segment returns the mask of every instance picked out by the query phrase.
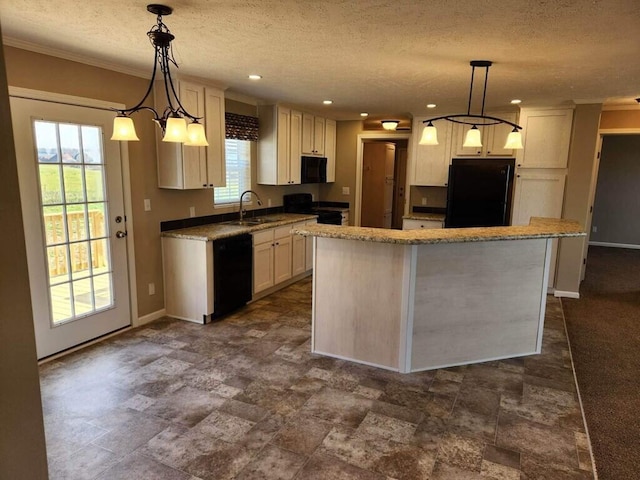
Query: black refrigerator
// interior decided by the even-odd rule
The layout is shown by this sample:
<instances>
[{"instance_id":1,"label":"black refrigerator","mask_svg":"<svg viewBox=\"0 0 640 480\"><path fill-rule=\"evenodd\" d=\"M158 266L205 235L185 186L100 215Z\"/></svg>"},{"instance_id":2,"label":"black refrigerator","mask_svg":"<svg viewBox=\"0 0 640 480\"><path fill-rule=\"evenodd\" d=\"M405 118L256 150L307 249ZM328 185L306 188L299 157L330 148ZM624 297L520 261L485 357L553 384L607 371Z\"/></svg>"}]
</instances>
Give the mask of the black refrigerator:
<instances>
[{"instance_id":1,"label":"black refrigerator","mask_svg":"<svg viewBox=\"0 0 640 480\"><path fill-rule=\"evenodd\" d=\"M454 158L449 168L449 173L445 227L470 227L505 226L510 224L511 208L515 162L514 158Z\"/></svg>"}]
</instances>

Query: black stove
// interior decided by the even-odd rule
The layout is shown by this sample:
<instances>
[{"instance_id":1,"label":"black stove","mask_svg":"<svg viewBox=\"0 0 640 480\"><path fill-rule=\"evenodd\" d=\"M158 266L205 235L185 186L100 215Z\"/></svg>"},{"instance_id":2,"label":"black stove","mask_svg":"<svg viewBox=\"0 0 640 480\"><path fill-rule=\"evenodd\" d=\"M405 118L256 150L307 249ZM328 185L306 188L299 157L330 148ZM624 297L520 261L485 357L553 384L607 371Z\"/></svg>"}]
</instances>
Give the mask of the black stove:
<instances>
[{"instance_id":1,"label":"black stove","mask_svg":"<svg viewBox=\"0 0 640 480\"><path fill-rule=\"evenodd\" d=\"M294 194L288 194L283 196L283 202L284 212L289 213L296 213L318 215L318 223L341 225L342 221L342 215L339 211L323 209L315 204L312 199L312 195L308 193L298 193Z\"/></svg>"}]
</instances>

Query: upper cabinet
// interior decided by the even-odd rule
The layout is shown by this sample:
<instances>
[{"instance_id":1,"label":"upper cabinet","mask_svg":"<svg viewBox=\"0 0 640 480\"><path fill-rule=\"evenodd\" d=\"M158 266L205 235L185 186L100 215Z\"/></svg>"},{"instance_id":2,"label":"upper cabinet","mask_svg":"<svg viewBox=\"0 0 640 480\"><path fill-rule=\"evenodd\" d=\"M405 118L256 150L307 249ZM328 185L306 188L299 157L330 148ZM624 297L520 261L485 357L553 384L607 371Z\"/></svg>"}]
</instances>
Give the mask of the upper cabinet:
<instances>
[{"instance_id":1,"label":"upper cabinet","mask_svg":"<svg viewBox=\"0 0 640 480\"><path fill-rule=\"evenodd\" d=\"M471 126L457 123L453 125L453 134L452 157L468 157L472 156L483 157L513 157L515 153L513 149L505 149L503 148L509 134L514 128L507 124L501 124L482 126L477 127L482 133L482 147L463 147L466 134ZM514 112L504 112L502 113L489 113L489 115L515 123L517 123L517 114Z\"/></svg>"},{"instance_id":2,"label":"upper cabinet","mask_svg":"<svg viewBox=\"0 0 640 480\"><path fill-rule=\"evenodd\" d=\"M209 147L184 146L182 143L162 142L162 132L158 129L156 134L158 157L158 182L160 188L181 189L198 189L225 186L225 131L224 108L224 92L220 89L185 81L179 79L177 87L181 103L188 112L199 117L205 117L201 121L204 125ZM163 91L164 85L157 81L155 87L156 109L161 112L166 106L166 96Z\"/></svg>"},{"instance_id":3,"label":"upper cabinet","mask_svg":"<svg viewBox=\"0 0 640 480\"><path fill-rule=\"evenodd\" d=\"M310 141L305 136L305 125L309 123L312 127L306 127L306 134L310 128L319 133L312 134L310 143L322 142L313 155L325 155L327 159L327 182L335 182L336 121L315 116L278 105L265 105L259 107L259 129L257 183L269 185L289 185L301 183L301 156L308 154L304 149L304 143Z\"/></svg>"},{"instance_id":4,"label":"upper cabinet","mask_svg":"<svg viewBox=\"0 0 640 480\"><path fill-rule=\"evenodd\" d=\"M270 105L259 106L259 118L258 167L258 176L257 180L258 184L279 185L301 184L301 165L302 113L286 107Z\"/></svg>"},{"instance_id":5,"label":"upper cabinet","mask_svg":"<svg viewBox=\"0 0 640 480\"><path fill-rule=\"evenodd\" d=\"M336 121L331 119L326 119L325 122L324 149L324 153L327 159L327 182L335 182L336 164Z\"/></svg>"},{"instance_id":6,"label":"upper cabinet","mask_svg":"<svg viewBox=\"0 0 640 480\"><path fill-rule=\"evenodd\" d=\"M302 130L302 153L305 155L314 155L323 156L325 153L325 118L313 115L308 113L303 113Z\"/></svg>"},{"instance_id":7,"label":"upper cabinet","mask_svg":"<svg viewBox=\"0 0 640 480\"><path fill-rule=\"evenodd\" d=\"M434 126L436 126L438 135L438 145L420 145L419 142L424 126L423 121L426 117L422 118L416 117L413 122L412 149L412 157L410 171L410 185L435 186L446 186L448 181L448 175L449 165L451 161L451 149L452 123L445 120L441 120L434 122Z\"/></svg>"},{"instance_id":8,"label":"upper cabinet","mask_svg":"<svg viewBox=\"0 0 640 480\"><path fill-rule=\"evenodd\" d=\"M517 152L516 159L517 166L523 168L566 168L568 160L569 147L571 138L573 115L573 108L564 109L537 110L529 109L521 109L520 124L523 128L522 134L524 149Z\"/></svg>"}]
</instances>

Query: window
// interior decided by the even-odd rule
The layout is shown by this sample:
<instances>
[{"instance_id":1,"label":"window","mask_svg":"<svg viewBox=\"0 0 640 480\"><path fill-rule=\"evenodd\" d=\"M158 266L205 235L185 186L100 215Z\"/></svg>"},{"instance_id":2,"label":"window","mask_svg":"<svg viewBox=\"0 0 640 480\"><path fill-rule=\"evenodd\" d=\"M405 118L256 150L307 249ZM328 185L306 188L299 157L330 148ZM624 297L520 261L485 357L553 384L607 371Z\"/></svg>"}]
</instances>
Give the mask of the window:
<instances>
[{"instance_id":1,"label":"window","mask_svg":"<svg viewBox=\"0 0 640 480\"><path fill-rule=\"evenodd\" d=\"M251 188L251 142L245 140L225 139L225 146L226 168L226 187L216 187L214 190L214 205L220 205L239 203L242 192Z\"/></svg>"}]
</instances>

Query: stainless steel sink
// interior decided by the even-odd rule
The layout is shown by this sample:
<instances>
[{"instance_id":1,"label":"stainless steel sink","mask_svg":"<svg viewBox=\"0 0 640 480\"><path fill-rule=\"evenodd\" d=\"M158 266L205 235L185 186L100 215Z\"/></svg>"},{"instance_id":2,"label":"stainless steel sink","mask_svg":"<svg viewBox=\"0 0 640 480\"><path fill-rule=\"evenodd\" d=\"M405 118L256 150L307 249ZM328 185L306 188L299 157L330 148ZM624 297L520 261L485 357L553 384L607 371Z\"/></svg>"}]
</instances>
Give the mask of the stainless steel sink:
<instances>
[{"instance_id":1,"label":"stainless steel sink","mask_svg":"<svg viewBox=\"0 0 640 480\"><path fill-rule=\"evenodd\" d=\"M252 219L250 220L237 220L235 221L223 222L227 225L248 226L253 226L258 225L263 223L265 222L259 221L254 220L256 219Z\"/></svg>"}]
</instances>

